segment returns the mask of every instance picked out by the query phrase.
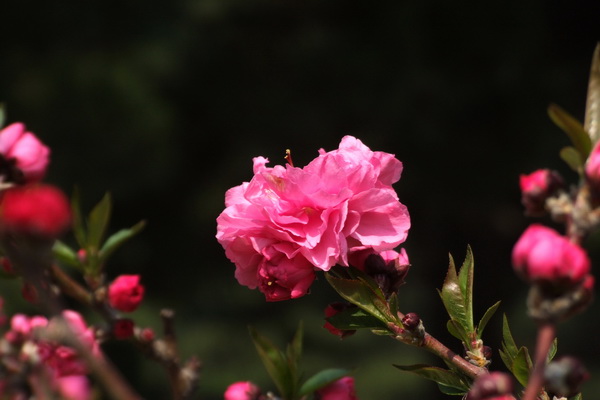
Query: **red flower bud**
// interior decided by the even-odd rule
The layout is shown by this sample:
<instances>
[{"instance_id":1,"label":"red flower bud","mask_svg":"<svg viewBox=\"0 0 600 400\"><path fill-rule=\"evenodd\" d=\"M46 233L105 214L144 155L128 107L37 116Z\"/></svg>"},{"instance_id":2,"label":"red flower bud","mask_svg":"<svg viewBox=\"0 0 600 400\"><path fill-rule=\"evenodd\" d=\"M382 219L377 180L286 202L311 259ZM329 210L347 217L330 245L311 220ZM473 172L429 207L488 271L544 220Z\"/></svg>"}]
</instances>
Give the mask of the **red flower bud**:
<instances>
[{"instance_id":1,"label":"red flower bud","mask_svg":"<svg viewBox=\"0 0 600 400\"><path fill-rule=\"evenodd\" d=\"M71 219L70 205L66 196L58 188L48 185L33 185L35 186L16 187L6 190L2 197L0 205L0 227L3 233L33 236L47 238L55 238L68 229Z\"/></svg>"},{"instance_id":2,"label":"red flower bud","mask_svg":"<svg viewBox=\"0 0 600 400\"><path fill-rule=\"evenodd\" d=\"M114 336L118 339L128 339L133 335L134 331L134 324L132 320L128 319L118 319L113 326L113 332Z\"/></svg>"},{"instance_id":3,"label":"red flower bud","mask_svg":"<svg viewBox=\"0 0 600 400\"><path fill-rule=\"evenodd\" d=\"M110 305L117 310L125 312L131 312L137 309L143 298L144 294L144 287L139 283L140 277L139 275L121 275L114 280L110 285L108 291L108 297Z\"/></svg>"}]
</instances>

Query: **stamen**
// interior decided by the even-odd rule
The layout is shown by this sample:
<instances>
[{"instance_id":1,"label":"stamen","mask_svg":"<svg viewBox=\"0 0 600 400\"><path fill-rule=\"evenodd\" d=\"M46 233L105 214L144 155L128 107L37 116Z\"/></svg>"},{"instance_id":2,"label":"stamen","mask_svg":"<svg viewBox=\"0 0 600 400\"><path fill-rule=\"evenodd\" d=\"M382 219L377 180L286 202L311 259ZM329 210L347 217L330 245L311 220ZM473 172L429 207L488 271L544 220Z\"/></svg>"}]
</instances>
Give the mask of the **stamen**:
<instances>
[{"instance_id":1,"label":"stamen","mask_svg":"<svg viewBox=\"0 0 600 400\"><path fill-rule=\"evenodd\" d=\"M286 149L286 156L284 157L287 161L290 166L293 167L294 167L291 154L291 150L290 149Z\"/></svg>"}]
</instances>

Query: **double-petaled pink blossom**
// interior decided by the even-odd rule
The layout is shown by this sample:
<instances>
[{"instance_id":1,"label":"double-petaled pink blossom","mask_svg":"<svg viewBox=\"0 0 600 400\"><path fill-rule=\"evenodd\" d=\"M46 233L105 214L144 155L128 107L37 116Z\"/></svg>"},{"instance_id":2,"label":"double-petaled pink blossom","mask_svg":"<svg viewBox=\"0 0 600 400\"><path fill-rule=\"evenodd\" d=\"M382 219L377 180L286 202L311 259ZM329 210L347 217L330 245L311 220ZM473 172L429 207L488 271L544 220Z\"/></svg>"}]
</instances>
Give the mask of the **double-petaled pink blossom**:
<instances>
[{"instance_id":1,"label":"double-petaled pink blossom","mask_svg":"<svg viewBox=\"0 0 600 400\"><path fill-rule=\"evenodd\" d=\"M45 174L49 161L50 150L32 133L27 131L23 123L14 123L0 130L0 154L4 160L0 173L3 175L1 180L19 183L23 183L41 180Z\"/></svg>"},{"instance_id":2,"label":"double-petaled pink blossom","mask_svg":"<svg viewBox=\"0 0 600 400\"><path fill-rule=\"evenodd\" d=\"M261 157L254 158L254 178L229 190L225 199L226 208L218 218L217 239L225 249L227 257L236 264L236 277L242 285L260 289L269 301L296 298L306 294L315 276L314 269L326 271L336 264L347 266L349 253L372 248L378 252L391 249L405 241L410 225L409 215L391 185L399 180L403 165L392 154L372 151L359 140L349 135L342 139L338 150L327 152L321 149L318 157L302 169L291 165L267 167L268 159Z\"/></svg>"}]
</instances>

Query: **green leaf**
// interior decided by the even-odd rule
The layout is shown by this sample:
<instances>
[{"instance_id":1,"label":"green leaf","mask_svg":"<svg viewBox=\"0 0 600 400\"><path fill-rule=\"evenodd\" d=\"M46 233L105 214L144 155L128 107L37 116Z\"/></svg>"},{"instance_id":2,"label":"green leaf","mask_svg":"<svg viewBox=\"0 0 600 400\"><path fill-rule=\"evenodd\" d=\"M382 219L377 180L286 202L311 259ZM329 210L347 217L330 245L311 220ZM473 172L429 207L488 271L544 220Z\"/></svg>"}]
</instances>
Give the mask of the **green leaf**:
<instances>
[{"instance_id":1,"label":"green leaf","mask_svg":"<svg viewBox=\"0 0 600 400\"><path fill-rule=\"evenodd\" d=\"M582 400L583 398L581 393L577 394L577 395L570 398L569 400Z\"/></svg>"},{"instance_id":2,"label":"green leaf","mask_svg":"<svg viewBox=\"0 0 600 400\"><path fill-rule=\"evenodd\" d=\"M514 375L521 385L526 386L529 378L530 372L533 366L529 353L527 348L523 346L518 349L511 332L506 315L503 316L503 338L500 351L500 355L505 365Z\"/></svg>"},{"instance_id":3,"label":"green leaf","mask_svg":"<svg viewBox=\"0 0 600 400\"><path fill-rule=\"evenodd\" d=\"M468 246L464 262L460 269L458 278L465 305L466 317L469 326L464 328L469 332L474 332L473 315L473 308L472 303L473 291L474 269L474 261L471 247Z\"/></svg>"},{"instance_id":4,"label":"green leaf","mask_svg":"<svg viewBox=\"0 0 600 400\"><path fill-rule=\"evenodd\" d=\"M56 240L53 246L52 250L55 258L61 262L67 265L80 269L82 269L82 265L78 257L76 252L64 243L58 240Z\"/></svg>"},{"instance_id":5,"label":"green leaf","mask_svg":"<svg viewBox=\"0 0 600 400\"><path fill-rule=\"evenodd\" d=\"M299 366L302 353L303 329L303 325L301 321L292 340L288 345L286 350L287 362L290 373L290 376L292 384L290 391L293 395L298 392L299 380Z\"/></svg>"},{"instance_id":6,"label":"green leaf","mask_svg":"<svg viewBox=\"0 0 600 400\"><path fill-rule=\"evenodd\" d=\"M547 362L549 362L555 357L557 350L557 338L555 338L552 343L547 356Z\"/></svg>"},{"instance_id":7,"label":"green leaf","mask_svg":"<svg viewBox=\"0 0 600 400\"><path fill-rule=\"evenodd\" d=\"M507 354L511 359L515 357L518 351L517 347L509 327L508 320L505 313L503 316L503 321L502 334L503 336L502 347Z\"/></svg>"},{"instance_id":8,"label":"green leaf","mask_svg":"<svg viewBox=\"0 0 600 400\"><path fill-rule=\"evenodd\" d=\"M354 308L348 308L339 313L325 319L329 322L336 328L342 330L372 329L378 328L381 329L387 329L385 324L362 309L352 307Z\"/></svg>"},{"instance_id":9,"label":"green leaf","mask_svg":"<svg viewBox=\"0 0 600 400\"><path fill-rule=\"evenodd\" d=\"M389 310L388 304L380 290L374 290L365 280L339 278L335 277L330 273L325 273L326 278L330 284L344 299L357 306L381 321L387 326L387 322L397 322L397 316L392 316Z\"/></svg>"},{"instance_id":10,"label":"green leaf","mask_svg":"<svg viewBox=\"0 0 600 400\"><path fill-rule=\"evenodd\" d=\"M72 195L71 202L72 216L73 220L72 225L74 234L77 242L81 248L87 248L87 235L82 216L81 211L81 203L79 189L75 187Z\"/></svg>"},{"instance_id":11,"label":"green leaf","mask_svg":"<svg viewBox=\"0 0 600 400\"><path fill-rule=\"evenodd\" d=\"M350 375L351 371L344 369L327 369L319 372L314 375L308 379L301 387L299 391L299 396L305 396L311 394L320 389L346 376Z\"/></svg>"},{"instance_id":12,"label":"green leaf","mask_svg":"<svg viewBox=\"0 0 600 400\"><path fill-rule=\"evenodd\" d=\"M438 387L439 389L442 393L447 395L462 396L466 394L468 390L460 389L447 386L438 383Z\"/></svg>"},{"instance_id":13,"label":"green leaf","mask_svg":"<svg viewBox=\"0 0 600 400\"><path fill-rule=\"evenodd\" d=\"M272 379L279 392L284 399L289 400L293 398L293 392L296 384L293 380L285 354L281 351L267 338L259 334L254 328L249 327L250 334L258 353L265 368Z\"/></svg>"},{"instance_id":14,"label":"green leaf","mask_svg":"<svg viewBox=\"0 0 600 400\"><path fill-rule=\"evenodd\" d=\"M454 264L453 258L450 255L450 262L447 274L441 291L438 290L442 299L442 301L451 319L457 321L462 326L465 331L469 331L469 326L471 325L468 320L468 313L465 306L465 302Z\"/></svg>"},{"instance_id":15,"label":"green leaf","mask_svg":"<svg viewBox=\"0 0 600 400\"><path fill-rule=\"evenodd\" d=\"M569 146L561 149L559 155L567 164L571 169L580 174L583 170L584 162L581 155L574 147Z\"/></svg>"},{"instance_id":16,"label":"green leaf","mask_svg":"<svg viewBox=\"0 0 600 400\"><path fill-rule=\"evenodd\" d=\"M466 392L469 390L469 383L465 381L463 377L452 371L436 367L422 364L407 366L394 365L395 367L403 371L409 372L438 383L439 384Z\"/></svg>"},{"instance_id":17,"label":"green leaf","mask_svg":"<svg viewBox=\"0 0 600 400\"><path fill-rule=\"evenodd\" d=\"M592 148L592 141L580 122L556 104L551 104L548 109L548 113L553 122L565 132L569 137L574 147L581 156L582 160L586 160Z\"/></svg>"},{"instance_id":18,"label":"green leaf","mask_svg":"<svg viewBox=\"0 0 600 400\"><path fill-rule=\"evenodd\" d=\"M6 112L5 105L4 103L0 103L0 129L4 127L6 120Z\"/></svg>"},{"instance_id":19,"label":"green leaf","mask_svg":"<svg viewBox=\"0 0 600 400\"><path fill-rule=\"evenodd\" d=\"M107 230L112 208L111 199L111 195L107 192L96 206L92 210L89 215L88 222L88 239L87 246L92 252L99 251L101 243Z\"/></svg>"},{"instance_id":20,"label":"green leaf","mask_svg":"<svg viewBox=\"0 0 600 400\"><path fill-rule=\"evenodd\" d=\"M495 313L499 307L501 301L496 302L496 303L486 310L477 327L477 337L480 339L484 330L484 329L491 318Z\"/></svg>"},{"instance_id":21,"label":"green leaf","mask_svg":"<svg viewBox=\"0 0 600 400\"><path fill-rule=\"evenodd\" d=\"M111 235L106 241L103 245L100 251L100 262L101 264L105 263L108 258L120 247L128 240L136 235L143 230L146 224L145 220L140 222L130 228L126 229L122 229Z\"/></svg>"},{"instance_id":22,"label":"green leaf","mask_svg":"<svg viewBox=\"0 0 600 400\"><path fill-rule=\"evenodd\" d=\"M447 329L450 334L464 343L468 343L468 336L466 332L462 326L457 322L454 320L449 320L446 325Z\"/></svg>"},{"instance_id":23,"label":"green leaf","mask_svg":"<svg viewBox=\"0 0 600 400\"><path fill-rule=\"evenodd\" d=\"M521 385L526 386L529 379L530 372L532 368L532 364L527 348L521 347L518 352L516 356L513 360L513 363L510 369L513 373L515 377Z\"/></svg>"}]
</instances>

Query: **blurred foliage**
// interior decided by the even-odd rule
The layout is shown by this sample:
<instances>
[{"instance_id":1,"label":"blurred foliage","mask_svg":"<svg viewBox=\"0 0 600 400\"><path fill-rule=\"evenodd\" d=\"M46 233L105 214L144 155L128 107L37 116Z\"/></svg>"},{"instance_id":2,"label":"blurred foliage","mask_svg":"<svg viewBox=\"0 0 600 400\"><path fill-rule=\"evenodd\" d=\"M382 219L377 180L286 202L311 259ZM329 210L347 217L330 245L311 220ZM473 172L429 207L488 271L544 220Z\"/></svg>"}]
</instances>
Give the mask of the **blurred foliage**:
<instances>
[{"instance_id":1,"label":"blurred foliage","mask_svg":"<svg viewBox=\"0 0 600 400\"><path fill-rule=\"evenodd\" d=\"M413 267L399 297L402 310L418 312L428 330L459 350L459 342L445 334L444 309L434 289L443 283L449 252L460 255L470 243L478 263L474 305L476 316L501 297L519 343L531 340L534 326L525 316L525 285L512 274L509 261L512 245L528 222L519 205L518 174L542 167L555 167L575 180L557 154L568 141L545 113L552 101L582 120L590 58L600 32L598 1L510 0L504 2L255 0L37 1L5 1L1 12L0 101L6 103L7 122L23 121L52 148L51 181L69 191L78 184L87 210L109 189L114 195L114 218L109 234L147 218L148 228L116 253L107 266L107 274L142 273L150 300L134 317L158 328L158 308L176 307L183 354L197 354L204 362L200 393L202 399L219 399L229 382L250 379L263 386L269 382L247 334L248 323L283 342L303 319L305 327L305 364L318 371L322 365L356 369L358 395L363 399L418 398L437 399L436 385L404 375L390 365L433 361L428 355L363 331L342 342L321 329L324 305L337 298L321 278L309 296L292 302L266 304L259 293L239 286L233 277L233 268L214 238L217 214L222 210L225 190L251 178L251 157L268 156L272 163L282 163L285 149L292 148L295 165L305 165L321 147L334 150L344 134L354 134L373 149L394 153L404 162L405 172L396 190L411 212L413 227L406 244ZM157 366L136 357L125 343L110 350L147 398L164 398L165 377ZM599 349L577 338L579 333L599 328L595 307L560 331L560 347L584 358L592 372L600 373ZM487 344L499 349L501 324L495 317L486 331ZM10 281L1 288L10 309L21 304ZM599 380L592 380L583 390L600 392ZM502 368L497 360L491 368Z\"/></svg>"}]
</instances>

